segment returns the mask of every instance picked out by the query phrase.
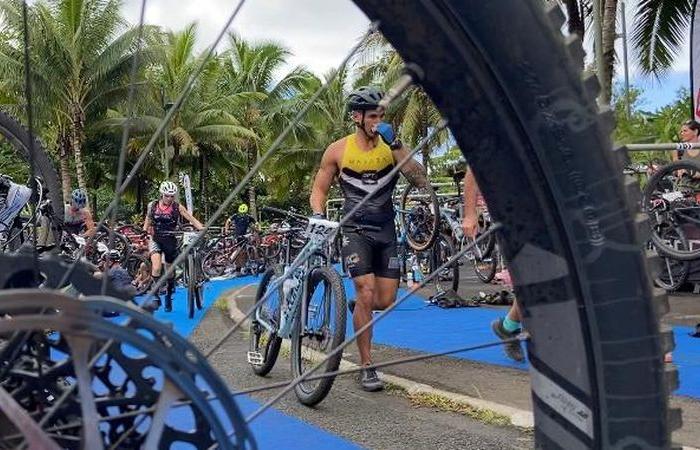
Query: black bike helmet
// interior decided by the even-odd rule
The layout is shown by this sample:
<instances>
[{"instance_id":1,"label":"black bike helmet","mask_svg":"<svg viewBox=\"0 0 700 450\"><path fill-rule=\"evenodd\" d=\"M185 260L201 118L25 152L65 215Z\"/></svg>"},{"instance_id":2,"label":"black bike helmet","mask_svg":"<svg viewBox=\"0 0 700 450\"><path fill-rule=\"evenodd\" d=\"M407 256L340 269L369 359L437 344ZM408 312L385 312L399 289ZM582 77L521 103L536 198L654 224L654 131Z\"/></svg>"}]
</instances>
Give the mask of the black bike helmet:
<instances>
[{"instance_id":1,"label":"black bike helmet","mask_svg":"<svg viewBox=\"0 0 700 450\"><path fill-rule=\"evenodd\" d=\"M353 91L348 97L347 101L348 111L360 111L376 109L384 96L384 93L375 87L368 86L364 86Z\"/></svg>"}]
</instances>

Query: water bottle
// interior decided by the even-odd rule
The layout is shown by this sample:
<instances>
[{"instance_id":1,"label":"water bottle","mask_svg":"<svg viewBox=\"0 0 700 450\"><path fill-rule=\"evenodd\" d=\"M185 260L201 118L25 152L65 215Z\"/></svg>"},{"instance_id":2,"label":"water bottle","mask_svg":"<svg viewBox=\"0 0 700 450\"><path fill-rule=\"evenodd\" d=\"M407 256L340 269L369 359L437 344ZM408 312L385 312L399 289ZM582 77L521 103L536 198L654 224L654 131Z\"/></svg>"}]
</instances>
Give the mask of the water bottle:
<instances>
[{"instance_id":1,"label":"water bottle","mask_svg":"<svg viewBox=\"0 0 700 450\"><path fill-rule=\"evenodd\" d=\"M299 281L295 278L289 278L283 281L283 291L284 299L286 300L289 296L289 295L292 291L294 289L299 285ZM289 302L284 302L287 303Z\"/></svg>"}]
</instances>

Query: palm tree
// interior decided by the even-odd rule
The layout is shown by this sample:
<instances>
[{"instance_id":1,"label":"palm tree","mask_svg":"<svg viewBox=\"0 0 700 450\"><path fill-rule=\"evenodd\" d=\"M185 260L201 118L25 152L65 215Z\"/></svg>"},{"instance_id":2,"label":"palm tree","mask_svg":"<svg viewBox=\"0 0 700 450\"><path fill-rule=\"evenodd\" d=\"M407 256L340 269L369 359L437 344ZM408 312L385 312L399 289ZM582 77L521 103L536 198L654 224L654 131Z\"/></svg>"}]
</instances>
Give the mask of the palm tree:
<instances>
[{"instance_id":1,"label":"palm tree","mask_svg":"<svg viewBox=\"0 0 700 450\"><path fill-rule=\"evenodd\" d=\"M313 75L301 67L294 68L280 77L279 73L291 52L279 44L271 41L255 42L248 41L235 34L229 34L229 48L222 54L223 64L223 79L222 90L225 94L235 96L242 101L234 103L231 112L245 128L252 130L257 138L250 138L243 141L239 147L245 156L245 172L250 171L260 155L266 151L284 127L288 125L301 104L299 98L294 98L307 87ZM305 120L296 124L292 132L283 144L285 148L292 148L312 135L313 131ZM262 179L258 177L248 187L248 199L252 215L257 215L257 194L256 187Z\"/></svg>"},{"instance_id":2,"label":"palm tree","mask_svg":"<svg viewBox=\"0 0 700 450\"><path fill-rule=\"evenodd\" d=\"M238 149L247 142L257 140L258 136L251 130L242 125L240 121L232 112L250 97L246 92L226 93L222 91L222 63L217 56L205 62L204 69L195 82L181 106L173 117L167 132L168 147L173 153L164 154L165 160L161 162L165 179L177 178L178 171L193 167L192 173L199 172L199 198L204 201L205 178L209 167L220 167L223 173L240 169L242 156ZM164 113L164 106L181 94L187 82L201 63L206 54L195 54L196 26L192 23L179 32L168 32L162 35L163 44L154 53L153 64L148 68L149 92L142 100L134 131L134 147L141 150L152 133L156 131ZM110 111L110 117L100 123L100 127L118 132L127 118L118 111Z\"/></svg>"},{"instance_id":3,"label":"palm tree","mask_svg":"<svg viewBox=\"0 0 700 450\"><path fill-rule=\"evenodd\" d=\"M309 192L313 176L316 172L323 153L329 144L349 134L352 130L346 106L348 78L348 70L344 69L339 72L334 69L327 72L323 78L328 87L312 106L300 127L305 133L296 133L295 137L285 144L284 148L276 154L264 168L263 174L270 182L266 184L269 193L275 201L282 202L289 201L292 192L294 199L303 204L308 202ZM309 102L314 93L321 87L322 81L315 77L310 77L299 93L287 101L287 115L292 115ZM285 119L282 124L288 123L289 119Z\"/></svg>"},{"instance_id":4,"label":"palm tree","mask_svg":"<svg viewBox=\"0 0 700 450\"><path fill-rule=\"evenodd\" d=\"M398 128L401 140L410 147L415 147L422 140L428 136L433 129L437 127L441 119L440 113L425 92L418 86L412 86L398 99L392 105L387 112L387 120L402 125ZM380 84L386 91L392 87L401 74L404 63L398 54L380 34L376 33L365 44L358 60L358 77L354 85ZM426 169L430 170L430 161L431 151L437 146L443 145L448 138L448 130L442 130L422 150L422 158Z\"/></svg>"},{"instance_id":5,"label":"palm tree","mask_svg":"<svg viewBox=\"0 0 700 450\"><path fill-rule=\"evenodd\" d=\"M120 11L122 2L118 0L42 0L31 7L31 32L33 37L31 52L31 77L37 102L37 118L41 127L54 129L56 138L54 144L61 160L64 196L67 197L70 180L68 156L73 155L77 181L80 188L87 189L83 160L85 129L89 122L101 117L108 108L126 96L130 82L129 77L134 58L144 63L148 58L148 47L137 45L138 29L128 27ZM5 80L14 87L15 92L22 93L23 72L21 61L22 48L19 39L5 39L0 45L0 72ZM16 38L22 35L21 0L2 0L0 4L0 16L4 27L3 33ZM149 35L151 29L146 27L144 37Z\"/></svg>"}]
</instances>

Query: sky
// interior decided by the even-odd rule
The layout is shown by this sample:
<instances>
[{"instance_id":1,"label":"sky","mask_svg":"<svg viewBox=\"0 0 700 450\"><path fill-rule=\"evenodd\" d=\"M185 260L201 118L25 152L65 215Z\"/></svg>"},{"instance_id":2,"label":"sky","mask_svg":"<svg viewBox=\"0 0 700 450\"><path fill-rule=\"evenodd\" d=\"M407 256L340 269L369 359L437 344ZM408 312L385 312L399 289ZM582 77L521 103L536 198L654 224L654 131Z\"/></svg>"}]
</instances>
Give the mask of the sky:
<instances>
[{"instance_id":1,"label":"sky","mask_svg":"<svg viewBox=\"0 0 700 450\"><path fill-rule=\"evenodd\" d=\"M303 65L318 75L338 66L369 25L368 18L349 0L258 0L245 3L230 29L246 38L278 41L291 50L290 66ZM228 17L237 4L238 0L205 0L189 1L167 0L146 0L146 23L159 25L167 29L179 30L191 22L197 22L200 50L204 50L215 40ZM680 88L689 86L689 45L687 41L673 69L660 81L642 77L632 61L630 72L631 84L644 89L643 104L645 109L652 110L671 102ZM124 0L126 18L132 23L137 24L142 0ZM627 27L630 34L638 0L627 0ZM586 42L586 50L591 54L592 42ZM622 54L621 40L618 40L618 54ZM622 82L622 74L620 69L616 79Z\"/></svg>"}]
</instances>

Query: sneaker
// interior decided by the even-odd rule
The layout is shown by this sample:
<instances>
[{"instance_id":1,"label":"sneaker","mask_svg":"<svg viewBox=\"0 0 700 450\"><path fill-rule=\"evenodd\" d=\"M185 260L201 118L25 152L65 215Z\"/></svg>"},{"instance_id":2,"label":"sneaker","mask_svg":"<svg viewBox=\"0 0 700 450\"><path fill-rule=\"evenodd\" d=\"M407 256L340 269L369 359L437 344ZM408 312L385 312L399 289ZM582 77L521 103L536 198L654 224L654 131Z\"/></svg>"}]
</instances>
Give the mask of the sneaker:
<instances>
[{"instance_id":1,"label":"sneaker","mask_svg":"<svg viewBox=\"0 0 700 450\"><path fill-rule=\"evenodd\" d=\"M504 349L507 356L512 359L518 362L524 362L524 357L520 341L514 341L504 344ZM503 328L503 318L495 319L491 324L491 327L494 333L502 340L508 340L517 336L520 332L509 332Z\"/></svg>"},{"instance_id":2,"label":"sneaker","mask_svg":"<svg viewBox=\"0 0 700 450\"><path fill-rule=\"evenodd\" d=\"M351 314L354 314L354 309L356 304L356 300L352 299L354 300L349 300L347 303L348 310L349 310Z\"/></svg>"},{"instance_id":3,"label":"sneaker","mask_svg":"<svg viewBox=\"0 0 700 450\"><path fill-rule=\"evenodd\" d=\"M360 372L360 383L364 391L373 392L379 391L384 389L384 383L379 378L377 374L375 369L372 368L364 369Z\"/></svg>"}]
</instances>

